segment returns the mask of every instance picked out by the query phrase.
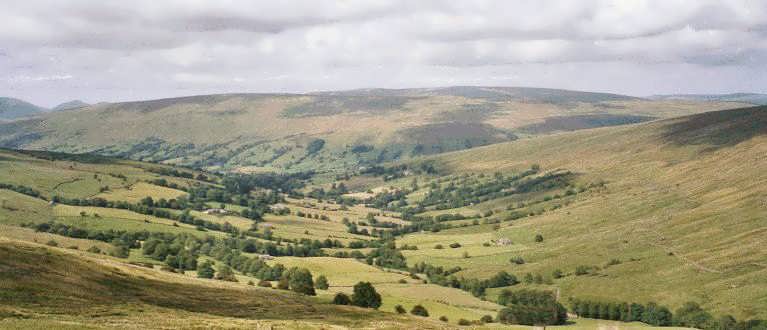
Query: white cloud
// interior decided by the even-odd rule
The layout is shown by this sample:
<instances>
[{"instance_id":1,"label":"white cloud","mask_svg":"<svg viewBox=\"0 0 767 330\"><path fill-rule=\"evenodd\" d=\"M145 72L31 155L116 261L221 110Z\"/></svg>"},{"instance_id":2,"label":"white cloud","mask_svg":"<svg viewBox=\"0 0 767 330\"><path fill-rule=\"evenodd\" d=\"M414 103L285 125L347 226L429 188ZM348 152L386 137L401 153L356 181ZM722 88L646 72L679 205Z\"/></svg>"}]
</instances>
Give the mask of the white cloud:
<instances>
[{"instance_id":1,"label":"white cloud","mask_svg":"<svg viewBox=\"0 0 767 330\"><path fill-rule=\"evenodd\" d=\"M253 91L297 91L368 87L399 87L469 84L529 85L612 91L637 95L683 91L690 92L763 91L767 84L767 3L762 1L664 0L589 0L453 1L324 1L208 1L196 0L78 1L30 0L9 5L0 15L0 69L10 78L0 81L0 94L11 94L48 105L75 98L94 101L160 97L198 93ZM21 79L25 77L68 77L64 79Z\"/></svg>"}]
</instances>

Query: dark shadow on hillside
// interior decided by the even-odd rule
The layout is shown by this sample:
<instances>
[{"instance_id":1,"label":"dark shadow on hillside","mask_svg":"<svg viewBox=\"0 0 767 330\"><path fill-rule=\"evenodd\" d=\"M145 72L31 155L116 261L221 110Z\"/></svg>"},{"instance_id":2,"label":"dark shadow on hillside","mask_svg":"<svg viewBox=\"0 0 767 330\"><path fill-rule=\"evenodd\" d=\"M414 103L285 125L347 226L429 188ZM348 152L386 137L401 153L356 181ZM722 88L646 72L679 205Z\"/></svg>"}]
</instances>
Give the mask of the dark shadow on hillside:
<instances>
[{"instance_id":1,"label":"dark shadow on hillside","mask_svg":"<svg viewBox=\"0 0 767 330\"><path fill-rule=\"evenodd\" d=\"M710 151L734 145L758 136L767 134L767 106L758 106L746 108L709 112L676 119L672 123L667 125L662 136L666 141L679 145L708 145Z\"/></svg>"},{"instance_id":2,"label":"dark shadow on hillside","mask_svg":"<svg viewBox=\"0 0 767 330\"><path fill-rule=\"evenodd\" d=\"M586 115L556 116L545 118L543 122L524 126L517 129L520 132L531 134L545 134L554 132L569 131L610 126L633 124L653 120L657 117L634 115L612 114L588 114Z\"/></svg>"}]
</instances>

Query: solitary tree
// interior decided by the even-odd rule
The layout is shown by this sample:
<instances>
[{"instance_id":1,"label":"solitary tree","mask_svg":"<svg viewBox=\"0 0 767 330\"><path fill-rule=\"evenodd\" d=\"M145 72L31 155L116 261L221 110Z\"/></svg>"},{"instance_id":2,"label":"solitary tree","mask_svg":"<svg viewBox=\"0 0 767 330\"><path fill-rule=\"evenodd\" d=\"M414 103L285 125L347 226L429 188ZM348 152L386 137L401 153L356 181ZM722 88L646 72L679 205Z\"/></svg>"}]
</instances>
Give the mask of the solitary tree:
<instances>
[{"instance_id":1,"label":"solitary tree","mask_svg":"<svg viewBox=\"0 0 767 330\"><path fill-rule=\"evenodd\" d=\"M351 301L353 305L363 307L372 308L376 309L381 306L381 296L376 291L372 284L368 282L359 282L354 286Z\"/></svg>"},{"instance_id":2,"label":"solitary tree","mask_svg":"<svg viewBox=\"0 0 767 330\"><path fill-rule=\"evenodd\" d=\"M426 308L420 305L415 305L411 310L411 314L419 316L427 317L430 315L429 314Z\"/></svg>"},{"instance_id":3,"label":"solitary tree","mask_svg":"<svg viewBox=\"0 0 767 330\"><path fill-rule=\"evenodd\" d=\"M216 279L226 281L237 282L237 280L234 273L230 267L226 265L222 265L218 271L218 272L215 277Z\"/></svg>"},{"instance_id":4,"label":"solitary tree","mask_svg":"<svg viewBox=\"0 0 767 330\"><path fill-rule=\"evenodd\" d=\"M206 261L200 265L197 271L197 276L200 278L205 278L210 279L214 277L215 273L215 272L210 261Z\"/></svg>"},{"instance_id":5,"label":"solitary tree","mask_svg":"<svg viewBox=\"0 0 767 330\"><path fill-rule=\"evenodd\" d=\"M316 288L322 290L326 290L329 288L329 284L326 277L324 275L320 275L317 279L315 284Z\"/></svg>"},{"instance_id":6,"label":"solitary tree","mask_svg":"<svg viewBox=\"0 0 767 330\"><path fill-rule=\"evenodd\" d=\"M342 293L337 293L334 298L332 303L338 305L350 305L351 302L349 297L346 294Z\"/></svg>"},{"instance_id":7,"label":"solitary tree","mask_svg":"<svg viewBox=\"0 0 767 330\"><path fill-rule=\"evenodd\" d=\"M289 270L288 278L290 289L295 292L313 296L316 295L313 282L311 273L308 269L302 268L297 268Z\"/></svg>"}]
</instances>

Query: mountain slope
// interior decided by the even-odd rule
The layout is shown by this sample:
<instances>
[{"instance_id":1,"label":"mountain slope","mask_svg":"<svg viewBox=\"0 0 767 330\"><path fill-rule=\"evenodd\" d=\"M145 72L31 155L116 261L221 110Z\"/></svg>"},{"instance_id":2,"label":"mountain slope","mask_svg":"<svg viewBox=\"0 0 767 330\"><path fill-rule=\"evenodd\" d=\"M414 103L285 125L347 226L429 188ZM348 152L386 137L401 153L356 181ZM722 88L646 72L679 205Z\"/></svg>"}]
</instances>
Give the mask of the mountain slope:
<instances>
[{"instance_id":1,"label":"mountain slope","mask_svg":"<svg viewBox=\"0 0 767 330\"><path fill-rule=\"evenodd\" d=\"M0 125L0 147L39 149L69 152L90 152L212 168L254 170L267 169L283 171L344 171L378 163L514 140L519 136L634 122L738 106L732 103L673 101L652 101L611 94L528 88L451 87L447 88L392 90L364 90L307 94L237 94L194 96L168 99L95 105L61 113L50 113L43 117ZM572 116L580 116L578 120L567 120Z\"/></svg>"},{"instance_id":2,"label":"mountain slope","mask_svg":"<svg viewBox=\"0 0 767 330\"><path fill-rule=\"evenodd\" d=\"M80 108L85 107L90 105L80 100L73 100L58 105L52 108L51 111L55 111L68 110Z\"/></svg>"},{"instance_id":3,"label":"mountain slope","mask_svg":"<svg viewBox=\"0 0 767 330\"><path fill-rule=\"evenodd\" d=\"M436 156L432 159L443 174L510 172L516 173L537 163L544 169L561 169L576 172L576 186L584 186L596 182L606 182L604 188L579 194L570 202L543 202L544 211L503 226L497 232L487 225L474 230L454 229L439 233L447 239L439 243L469 242L479 239L509 237L514 244L506 254L483 257L474 252L468 267L464 258L432 257L447 266L463 265L465 275L491 274L498 270L549 275L556 269L564 271L566 277L554 280L550 287L561 290L561 296L606 301L656 301L676 308L687 301L697 301L713 312L751 318L767 318L767 252L764 239L767 227L767 106L707 113L622 127L605 128L566 133L500 144ZM469 207L474 213L495 210L497 217L504 218L506 205L485 203ZM505 257L524 257L522 266L498 261ZM574 275L577 266L591 267L590 275ZM402 242L412 244L423 238L412 234ZM537 232L545 238L542 243L531 242Z\"/></svg>"},{"instance_id":4,"label":"mountain slope","mask_svg":"<svg viewBox=\"0 0 767 330\"><path fill-rule=\"evenodd\" d=\"M11 120L35 115L43 113L45 109L19 99L4 97L0 97L0 120Z\"/></svg>"}]
</instances>

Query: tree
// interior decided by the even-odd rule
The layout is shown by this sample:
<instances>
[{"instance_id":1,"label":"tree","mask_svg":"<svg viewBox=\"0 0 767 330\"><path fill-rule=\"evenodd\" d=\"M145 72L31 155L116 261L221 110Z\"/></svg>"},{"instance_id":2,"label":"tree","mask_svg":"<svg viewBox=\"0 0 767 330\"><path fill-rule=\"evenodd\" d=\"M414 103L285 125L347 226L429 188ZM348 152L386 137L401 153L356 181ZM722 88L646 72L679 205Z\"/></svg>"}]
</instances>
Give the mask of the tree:
<instances>
[{"instance_id":1,"label":"tree","mask_svg":"<svg viewBox=\"0 0 767 330\"><path fill-rule=\"evenodd\" d=\"M290 289L295 292L312 296L316 295L314 284L311 273L308 269L304 268L292 268L288 271L287 276L288 280Z\"/></svg>"},{"instance_id":2,"label":"tree","mask_svg":"<svg viewBox=\"0 0 767 330\"><path fill-rule=\"evenodd\" d=\"M405 308L401 305L396 305L395 308L396 313L401 314L405 314L406 312Z\"/></svg>"},{"instance_id":3,"label":"tree","mask_svg":"<svg viewBox=\"0 0 767 330\"><path fill-rule=\"evenodd\" d=\"M667 326L671 325L672 321L672 315L670 311L664 306L660 306L653 302L647 304L644 311L642 315L642 322L658 326Z\"/></svg>"},{"instance_id":4,"label":"tree","mask_svg":"<svg viewBox=\"0 0 767 330\"><path fill-rule=\"evenodd\" d=\"M205 261L198 267L197 272L197 276L200 278L204 278L211 279L215 276L215 272L212 266L212 262L210 261Z\"/></svg>"},{"instance_id":5,"label":"tree","mask_svg":"<svg viewBox=\"0 0 767 330\"><path fill-rule=\"evenodd\" d=\"M674 312L673 319L673 324L678 326L699 328L700 329L707 329L713 327L715 322L712 316L701 308L699 304L695 302L688 302Z\"/></svg>"},{"instance_id":6,"label":"tree","mask_svg":"<svg viewBox=\"0 0 767 330\"><path fill-rule=\"evenodd\" d=\"M410 313L417 316L427 317L430 315L429 314L426 308L421 305L416 305L411 309Z\"/></svg>"},{"instance_id":7,"label":"tree","mask_svg":"<svg viewBox=\"0 0 767 330\"><path fill-rule=\"evenodd\" d=\"M335 295L333 300L332 303L338 305L348 305L352 304L350 298L345 294L340 292Z\"/></svg>"},{"instance_id":8,"label":"tree","mask_svg":"<svg viewBox=\"0 0 767 330\"><path fill-rule=\"evenodd\" d=\"M222 265L215 276L216 279L219 280L235 282L239 281L236 278L234 273L230 267L226 265Z\"/></svg>"},{"instance_id":9,"label":"tree","mask_svg":"<svg viewBox=\"0 0 767 330\"><path fill-rule=\"evenodd\" d=\"M323 275L321 275L317 277L315 285L317 289L323 290L327 290L329 288L329 284L326 277Z\"/></svg>"},{"instance_id":10,"label":"tree","mask_svg":"<svg viewBox=\"0 0 767 330\"><path fill-rule=\"evenodd\" d=\"M372 308L376 309L381 306L381 296L376 291L372 284L368 282L359 282L354 286L353 290L353 294L351 298L352 305L361 307Z\"/></svg>"}]
</instances>

